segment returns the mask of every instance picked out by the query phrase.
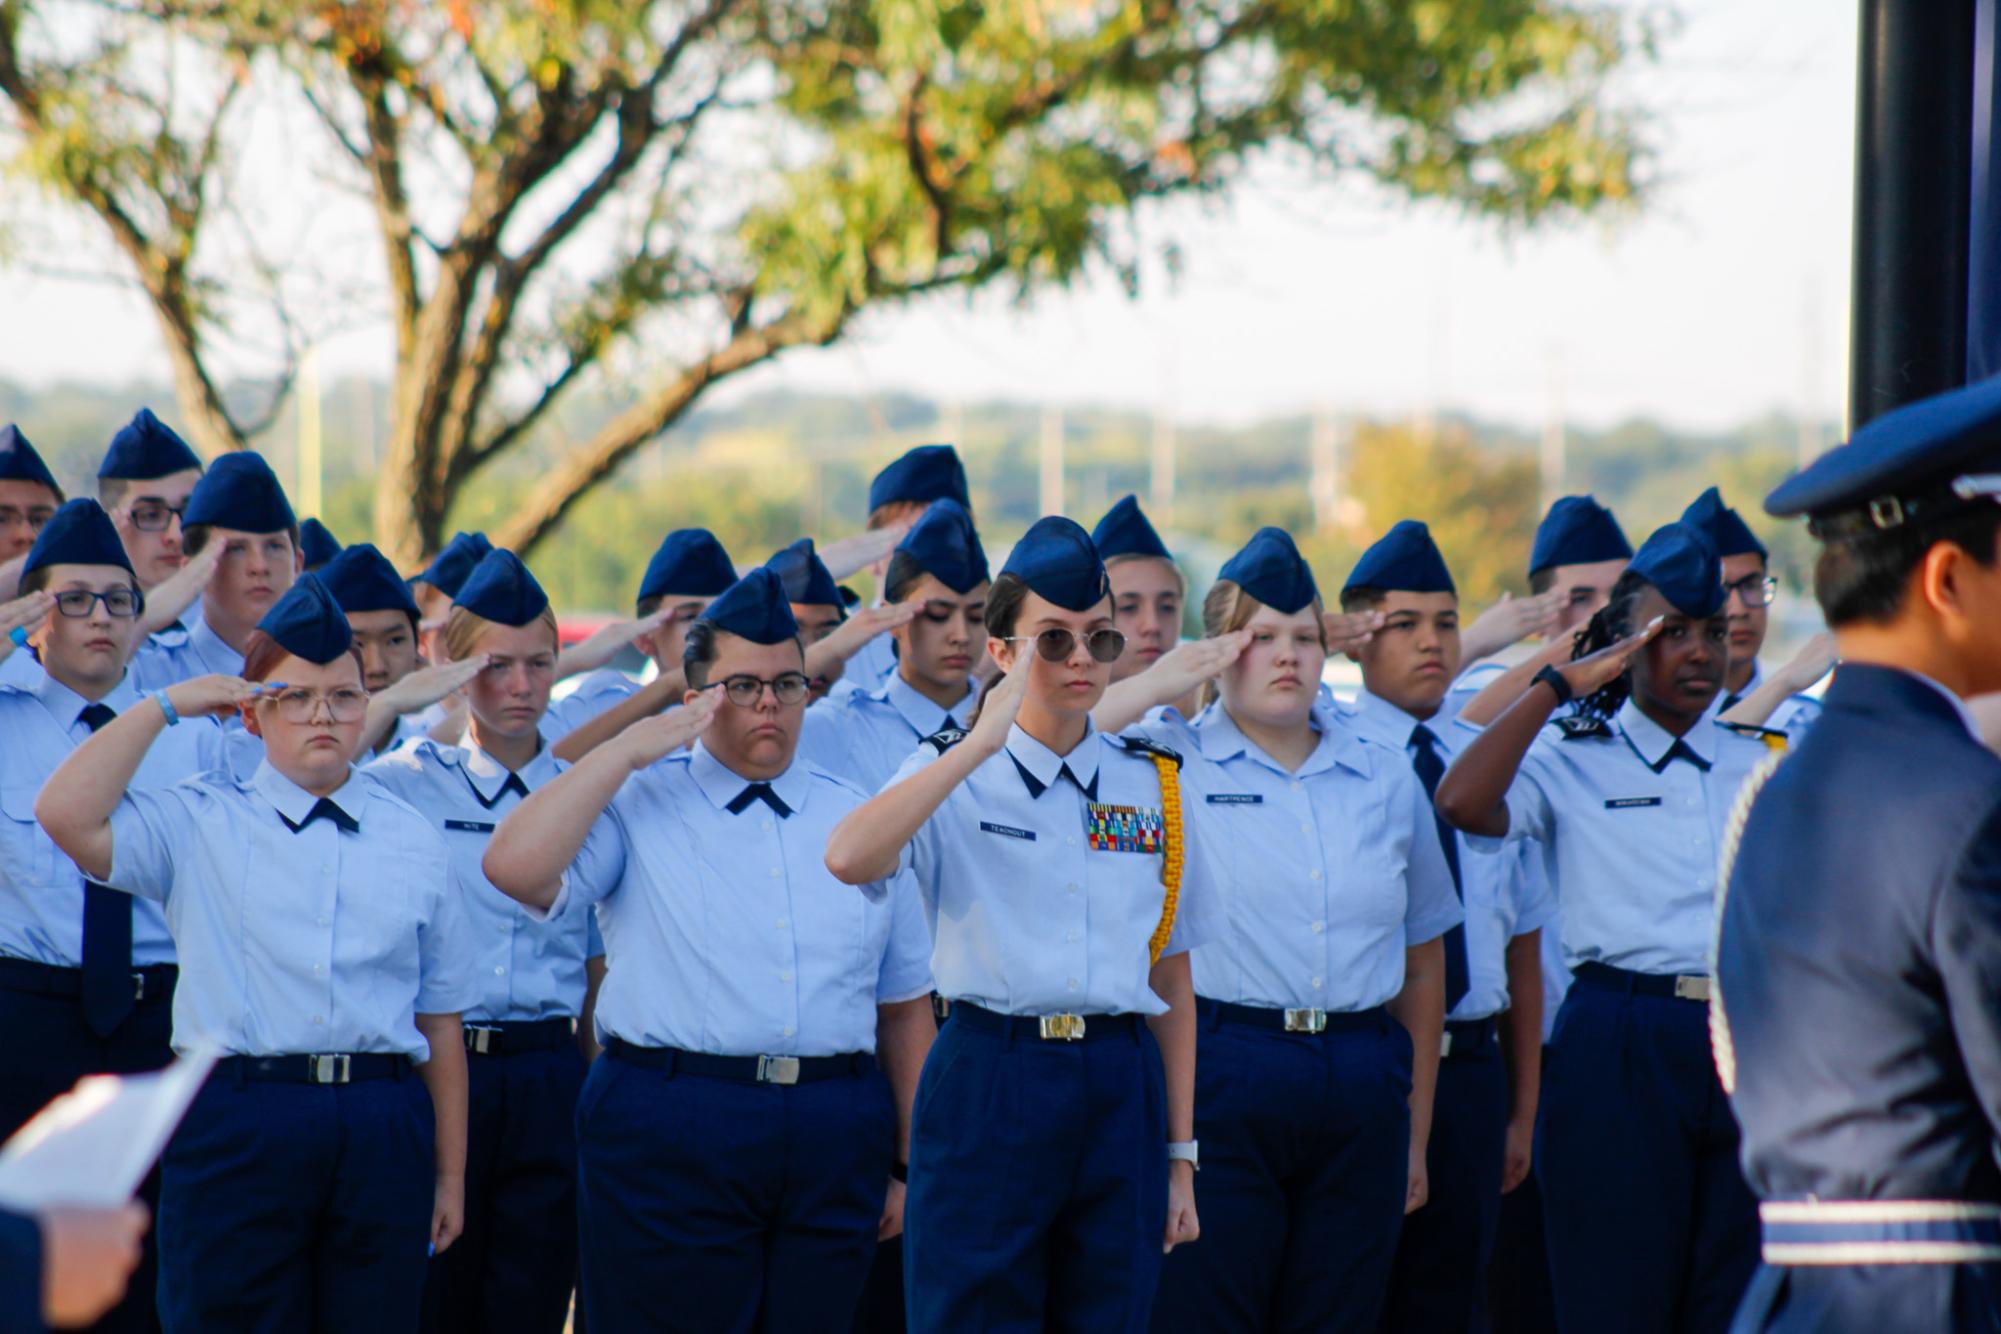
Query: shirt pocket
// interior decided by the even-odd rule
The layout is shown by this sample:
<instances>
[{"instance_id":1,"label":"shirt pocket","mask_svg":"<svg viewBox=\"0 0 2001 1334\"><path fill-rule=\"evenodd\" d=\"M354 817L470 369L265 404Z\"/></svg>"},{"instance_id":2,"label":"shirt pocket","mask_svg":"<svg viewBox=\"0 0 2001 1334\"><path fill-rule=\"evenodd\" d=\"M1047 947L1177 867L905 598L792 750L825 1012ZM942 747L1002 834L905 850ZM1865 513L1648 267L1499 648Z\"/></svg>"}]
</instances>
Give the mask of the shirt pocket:
<instances>
[{"instance_id":1,"label":"shirt pocket","mask_svg":"<svg viewBox=\"0 0 2001 1334\"><path fill-rule=\"evenodd\" d=\"M39 787L20 786L0 788L0 845L10 877L20 876L33 885L47 885L62 877L67 860L41 828L35 817L34 809Z\"/></svg>"}]
</instances>

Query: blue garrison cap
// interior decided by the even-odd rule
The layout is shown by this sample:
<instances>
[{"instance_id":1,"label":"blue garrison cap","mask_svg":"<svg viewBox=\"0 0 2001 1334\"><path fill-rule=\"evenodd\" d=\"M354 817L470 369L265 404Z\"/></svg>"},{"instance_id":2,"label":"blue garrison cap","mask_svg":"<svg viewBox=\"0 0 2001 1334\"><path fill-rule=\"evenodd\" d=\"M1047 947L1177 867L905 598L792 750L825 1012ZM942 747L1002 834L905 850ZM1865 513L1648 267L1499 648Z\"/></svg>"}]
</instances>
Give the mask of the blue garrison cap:
<instances>
[{"instance_id":1,"label":"blue garrison cap","mask_svg":"<svg viewBox=\"0 0 2001 1334\"><path fill-rule=\"evenodd\" d=\"M1817 520L1853 511L1862 528L1889 529L1966 503L1953 494L1953 482L1964 475L2001 472L2001 379L1990 379L1911 403L1872 420L1842 445L1828 452L1776 488L1765 500L1766 513L1780 517L1806 514Z\"/></svg>"},{"instance_id":2,"label":"blue garrison cap","mask_svg":"<svg viewBox=\"0 0 2001 1334\"><path fill-rule=\"evenodd\" d=\"M179 435L159 420L149 408L141 408L130 421L114 435L97 472L99 479L148 480L191 469L202 469L201 459Z\"/></svg>"},{"instance_id":3,"label":"blue garrison cap","mask_svg":"<svg viewBox=\"0 0 2001 1334\"><path fill-rule=\"evenodd\" d=\"M896 551L907 555L957 594L963 595L990 578L988 562L968 511L956 500L944 499L933 502L899 542Z\"/></svg>"},{"instance_id":4,"label":"blue garrison cap","mask_svg":"<svg viewBox=\"0 0 2001 1334\"><path fill-rule=\"evenodd\" d=\"M14 480L38 483L49 488L60 499L64 493L38 453L17 426L10 424L0 428L0 480Z\"/></svg>"},{"instance_id":5,"label":"blue garrison cap","mask_svg":"<svg viewBox=\"0 0 2001 1334\"><path fill-rule=\"evenodd\" d=\"M1092 530L1091 537L1102 559L1109 561L1116 557L1146 557L1172 560L1171 554L1141 509L1134 495L1128 494L1112 506Z\"/></svg>"},{"instance_id":6,"label":"blue garrison cap","mask_svg":"<svg viewBox=\"0 0 2001 1334\"><path fill-rule=\"evenodd\" d=\"M341 544L319 519L310 517L302 521L300 528L301 551L305 567L310 570L315 569L328 563L343 550Z\"/></svg>"},{"instance_id":7,"label":"blue garrison cap","mask_svg":"<svg viewBox=\"0 0 2001 1334\"><path fill-rule=\"evenodd\" d=\"M867 504L871 512L884 505L899 502L930 502L942 499L951 499L970 509L969 490L963 466L953 446L944 443L913 448L881 470L872 481Z\"/></svg>"},{"instance_id":8,"label":"blue garrison cap","mask_svg":"<svg viewBox=\"0 0 2001 1334\"><path fill-rule=\"evenodd\" d=\"M412 582L425 582L449 596L454 597L478 563L494 549L484 533L460 531L454 535L423 570L413 577Z\"/></svg>"},{"instance_id":9,"label":"blue garrison cap","mask_svg":"<svg viewBox=\"0 0 2001 1334\"><path fill-rule=\"evenodd\" d=\"M419 610L407 584L373 544L357 543L344 548L315 573L343 611L350 614L379 611L400 611L416 619Z\"/></svg>"},{"instance_id":10,"label":"blue garrison cap","mask_svg":"<svg viewBox=\"0 0 2001 1334\"><path fill-rule=\"evenodd\" d=\"M646 566L637 597L639 601L666 596L716 596L730 588L737 580L735 569L725 549L715 536L705 528L687 528L669 532Z\"/></svg>"},{"instance_id":11,"label":"blue garrison cap","mask_svg":"<svg viewBox=\"0 0 2001 1334\"><path fill-rule=\"evenodd\" d=\"M297 520L277 477L262 456L245 450L221 455L193 488L181 520L184 528L208 524L246 533L269 533L293 530Z\"/></svg>"},{"instance_id":12,"label":"blue garrison cap","mask_svg":"<svg viewBox=\"0 0 2001 1334\"><path fill-rule=\"evenodd\" d=\"M1046 516L1038 520L1013 547L1001 572L1020 578L1032 592L1063 609L1076 612L1091 611L1111 595L1106 569L1088 533L1071 519L1061 516Z\"/></svg>"},{"instance_id":13,"label":"blue garrison cap","mask_svg":"<svg viewBox=\"0 0 2001 1334\"><path fill-rule=\"evenodd\" d=\"M352 631L344 613L316 574L301 575L256 626L290 654L320 665L335 661L352 648Z\"/></svg>"},{"instance_id":14,"label":"blue garrison cap","mask_svg":"<svg viewBox=\"0 0 2001 1334\"><path fill-rule=\"evenodd\" d=\"M1276 527L1261 528L1220 570L1218 577L1234 583L1255 600L1283 614L1290 615L1310 605L1318 595L1313 574L1288 533Z\"/></svg>"},{"instance_id":15,"label":"blue garrison cap","mask_svg":"<svg viewBox=\"0 0 2001 1334\"><path fill-rule=\"evenodd\" d=\"M123 544L110 517L95 499L79 498L64 503L41 529L25 560L22 570L23 575L50 565L65 564L115 566L131 572L132 568Z\"/></svg>"},{"instance_id":16,"label":"blue garrison cap","mask_svg":"<svg viewBox=\"0 0 2001 1334\"><path fill-rule=\"evenodd\" d=\"M1727 596L1722 584L1720 558L1705 531L1684 521L1665 525L1650 536L1631 560L1628 571L1641 577L1658 590L1679 612L1692 617L1710 617L1722 608Z\"/></svg>"},{"instance_id":17,"label":"blue garrison cap","mask_svg":"<svg viewBox=\"0 0 2001 1334\"><path fill-rule=\"evenodd\" d=\"M1399 522L1364 553L1349 575L1343 590L1366 589L1420 593L1457 593L1448 568L1425 523L1407 519Z\"/></svg>"},{"instance_id":18,"label":"blue garrison cap","mask_svg":"<svg viewBox=\"0 0 2001 1334\"><path fill-rule=\"evenodd\" d=\"M453 600L457 607L488 621L515 627L530 625L548 609L549 601L545 592L519 557L511 551L497 548L488 552L466 579Z\"/></svg>"},{"instance_id":19,"label":"blue garrison cap","mask_svg":"<svg viewBox=\"0 0 2001 1334\"><path fill-rule=\"evenodd\" d=\"M759 644L769 645L796 639L799 632L781 576L767 565L754 569L727 589L706 608L700 618L719 630Z\"/></svg>"},{"instance_id":20,"label":"blue garrison cap","mask_svg":"<svg viewBox=\"0 0 2001 1334\"><path fill-rule=\"evenodd\" d=\"M837 607L845 617L847 603L824 562L817 556L812 538L801 538L772 555L765 564L780 575L789 603L801 605L823 605Z\"/></svg>"},{"instance_id":21,"label":"blue garrison cap","mask_svg":"<svg viewBox=\"0 0 2001 1334\"><path fill-rule=\"evenodd\" d=\"M1562 497L1554 503L1538 527L1534 538L1528 572L1532 575L1555 566L1584 564L1614 560L1629 560L1635 553L1613 514L1590 495Z\"/></svg>"},{"instance_id":22,"label":"blue garrison cap","mask_svg":"<svg viewBox=\"0 0 2001 1334\"><path fill-rule=\"evenodd\" d=\"M1708 537L1720 557L1753 554L1764 560L1769 553L1737 511L1724 505L1718 488L1712 486L1685 509L1679 521L1699 527Z\"/></svg>"}]
</instances>

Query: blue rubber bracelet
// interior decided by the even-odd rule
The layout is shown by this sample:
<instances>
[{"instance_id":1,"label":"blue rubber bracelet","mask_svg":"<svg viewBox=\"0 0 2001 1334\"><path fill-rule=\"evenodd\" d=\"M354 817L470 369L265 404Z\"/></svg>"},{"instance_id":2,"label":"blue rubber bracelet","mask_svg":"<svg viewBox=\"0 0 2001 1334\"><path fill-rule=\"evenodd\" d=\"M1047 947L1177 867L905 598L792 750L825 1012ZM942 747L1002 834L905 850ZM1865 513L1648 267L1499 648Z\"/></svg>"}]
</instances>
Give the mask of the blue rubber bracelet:
<instances>
[{"instance_id":1,"label":"blue rubber bracelet","mask_svg":"<svg viewBox=\"0 0 2001 1334\"><path fill-rule=\"evenodd\" d=\"M165 718L167 726L176 726L182 720L171 702L165 689L154 691L151 697L159 706Z\"/></svg>"},{"instance_id":2,"label":"blue rubber bracelet","mask_svg":"<svg viewBox=\"0 0 2001 1334\"><path fill-rule=\"evenodd\" d=\"M18 649L27 647L29 637L26 628L17 626L8 632L8 638Z\"/></svg>"}]
</instances>

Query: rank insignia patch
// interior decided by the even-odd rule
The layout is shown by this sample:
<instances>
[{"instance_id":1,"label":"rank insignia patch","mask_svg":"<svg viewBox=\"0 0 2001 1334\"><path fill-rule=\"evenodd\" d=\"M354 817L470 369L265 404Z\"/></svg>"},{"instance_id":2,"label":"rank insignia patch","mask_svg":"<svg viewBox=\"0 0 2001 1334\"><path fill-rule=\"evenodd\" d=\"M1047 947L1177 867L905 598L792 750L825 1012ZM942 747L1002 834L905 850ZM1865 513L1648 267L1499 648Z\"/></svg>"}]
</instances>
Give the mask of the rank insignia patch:
<instances>
[{"instance_id":1,"label":"rank insignia patch","mask_svg":"<svg viewBox=\"0 0 2001 1334\"><path fill-rule=\"evenodd\" d=\"M1164 812L1156 808L1114 805L1093 802L1087 804L1087 825L1091 850L1153 854L1163 851Z\"/></svg>"}]
</instances>

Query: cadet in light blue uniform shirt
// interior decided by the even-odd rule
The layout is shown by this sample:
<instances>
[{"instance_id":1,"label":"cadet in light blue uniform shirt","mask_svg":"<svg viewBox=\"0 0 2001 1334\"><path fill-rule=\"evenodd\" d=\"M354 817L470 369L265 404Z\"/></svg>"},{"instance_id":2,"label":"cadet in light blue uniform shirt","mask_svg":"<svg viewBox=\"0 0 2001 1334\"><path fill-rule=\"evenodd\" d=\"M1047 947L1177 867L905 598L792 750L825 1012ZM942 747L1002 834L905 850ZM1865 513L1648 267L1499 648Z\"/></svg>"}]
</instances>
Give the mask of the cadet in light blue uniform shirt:
<instances>
[{"instance_id":1,"label":"cadet in light blue uniform shirt","mask_svg":"<svg viewBox=\"0 0 2001 1334\"><path fill-rule=\"evenodd\" d=\"M300 548L303 567L306 572L315 572L333 560L343 549L342 545L327 527L317 518L310 517L302 521L300 528Z\"/></svg>"},{"instance_id":2,"label":"cadet in light blue uniform shirt","mask_svg":"<svg viewBox=\"0 0 2001 1334\"><path fill-rule=\"evenodd\" d=\"M1563 1328L1673 1331L1724 1329L1756 1259L1756 1216L1737 1161L1738 1134L1710 1058L1707 999L1716 870L1726 822L1739 787L1768 751L1768 734L1719 724L1710 712L1728 657L1719 559L1704 532L1675 523L1649 537L1580 642L1577 662L1542 669L1528 693L1462 750L1438 788L1439 811L1470 834L1540 842L1561 906L1564 950L1576 976L1556 1023L1547 1058L1537 1152L1558 1320ZM1581 698L1582 711L1545 728L1554 707Z\"/></svg>"},{"instance_id":3,"label":"cadet in light blue uniform shirt","mask_svg":"<svg viewBox=\"0 0 2001 1334\"><path fill-rule=\"evenodd\" d=\"M212 542L224 545L223 555L190 622L186 642L176 649L154 640L137 652L131 666L136 686L148 692L201 675L241 675L244 645L261 617L273 607L301 572L297 520L277 478L261 455L241 451L218 459L194 487L182 517L183 547L189 557L198 555Z\"/></svg>"},{"instance_id":4,"label":"cadet in light blue uniform shirt","mask_svg":"<svg viewBox=\"0 0 2001 1334\"><path fill-rule=\"evenodd\" d=\"M444 661L442 637L452 600L475 567L494 548L484 532L459 531L442 547L427 566L407 582L417 606L421 656L425 662L436 663ZM414 715L408 727L400 721L396 730L409 735L428 735L431 730L446 721L454 697L448 697Z\"/></svg>"},{"instance_id":5,"label":"cadet in light blue uniform shirt","mask_svg":"<svg viewBox=\"0 0 2001 1334\"><path fill-rule=\"evenodd\" d=\"M915 620L892 631L897 648L895 667L881 685L842 692L807 713L801 743L802 753L824 767L853 779L871 794L882 787L925 738L947 728L963 728L969 723L978 692L969 679L985 648L984 614L990 580L986 558L968 512L953 499L935 501L904 537L891 558L884 586L888 603L918 602L924 608Z\"/></svg>"},{"instance_id":6,"label":"cadet in light blue uniform shirt","mask_svg":"<svg viewBox=\"0 0 2001 1334\"><path fill-rule=\"evenodd\" d=\"M97 495L117 529L143 593L153 594L184 568L182 516L204 469L200 459L181 437L143 406L113 437L97 472ZM172 651L185 646L189 628L178 618L149 636L152 649Z\"/></svg>"},{"instance_id":7,"label":"cadet in light blue uniform shirt","mask_svg":"<svg viewBox=\"0 0 2001 1334\"><path fill-rule=\"evenodd\" d=\"M174 950L159 906L89 883L35 822L34 803L45 780L97 727L144 703L126 672L144 599L111 520L94 500L69 501L42 529L23 566L23 589L44 590L60 599L15 655L22 669L14 684L0 686L0 1030L7 1032L7 1076L0 1080L0 1140L86 1075L154 1070L171 1060L171 1006L176 972ZM214 766L221 749L221 729L205 721L179 730L149 754L131 780L136 787L159 787ZM155 1329L153 1313L154 1245L147 1242L134 1285L106 1330ZM149 1208L158 1202L156 1178L141 1192Z\"/></svg>"},{"instance_id":8,"label":"cadet in light blue uniform shirt","mask_svg":"<svg viewBox=\"0 0 2001 1334\"><path fill-rule=\"evenodd\" d=\"M1519 1185L1530 1165L1542 1043L1539 932L1554 914L1545 878L1520 876L1526 845L1482 852L1435 819L1466 917L1464 928L1445 934L1447 1018L1428 1152L1426 1204L1403 1222L1382 1327L1400 1331L1466 1331L1475 1327L1503 1192ZM1425 524L1405 519L1365 552L1342 589L1343 612L1380 612L1384 623L1354 656L1364 672L1352 722L1358 731L1406 757L1429 795L1466 734L1454 728L1443 698L1458 664L1461 641L1457 587Z\"/></svg>"},{"instance_id":9,"label":"cadet in light blue uniform shirt","mask_svg":"<svg viewBox=\"0 0 2001 1334\"><path fill-rule=\"evenodd\" d=\"M468 923L462 944L479 998L464 1011L470 1085L465 1236L433 1264L426 1304L428 1330L561 1334L576 1276L574 1108L586 1069L578 1020L587 1014L587 960L604 953L587 905L546 921L530 914L487 882L480 864L496 824L525 797L563 771L538 732L556 670L558 628L545 593L513 552L489 552L461 587L440 641L454 662L478 657L486 664L465 689L469 719L464 743L451 748L425 738L370 764L365 772L430 818L443 835Z\"/></svg>"},{"instance_id":10,"label":"cadet in light blue uniform shirt","mask_svg":"<svg viewBox=\"0 0 2001 1334\"><path fill-rule=\"evenodd\" d=\"M0 563L26 556L42 528L64 502L64 493L37 451L17 426L10 424L0 429Z\"/></svg>"},{"instance_id":11,"label":"cadet in light blue uniform shirt","mask_svg":"<svg viewBox=\"0 0 2001 1334\"><path fill-rule=\"evenodd\" d=\"M1770 573L1768 551L1736 510L1726 507L1717 488L1711 487L1685 510L1681 520L1703 530L1719 553L1727 598L1725 608L1729 626L1730 665L1716 710L1725 713L1759 688L1766 678L1758 658L1766 640L1770 607L1778 585ZM1801 692L1788 695L1762 722L1768 729L1783 732L1796 742L1820 715L1820 701Z\"/></svg>"},{"instance_id":12,"label":"cadet in light blue uniform shirt","mask_svg":"<svg viewBox=\"0 0 2001 1334\"><path fill-rule=\"evenodd\" d=\"M173 1010L176 1050L226 1052L178 1131L162 1165L160 1310L167 1330L293 1331L306 1328L416 1330L428 1249L448 1247L461 1227L466 1075L458 1013L473 1002L461 902L451 886L444 844L429 820L351 764L367 702L346 621L315 576L304 576L249 636L246 670L269 688L215 675L177 684L107 724L50 778L36 812L51 836L88 874L162 906L182 964ZM127 789L157 736L180 719L245 707L268 755L249 779L213 771L165 788Z\"/></svg>"},{"instance_id":13,"label":"cadet in light blue uniform shirt","mask_svg":"<svg viewBox=\"0 0 2001 1334\"><path fill-rule=\"evenodd\" d=\"M1424 1153L1445 1003L1443 935L1461 922L1461 911L1422 789L1401 752L1367 740L1342 713L1315 703L1324 660L1322 607L1311 572L1286 533L1267 527L1226 563L1204 603L1205 631L1242 639L1241 652L1219 677L1220 699L1189 724L1170 711L1153 714L1150 732L1193 753L1189 801L1219 864L1225 925L1192 955L1199 1024L1195 1118L1205 1152L1199 1193L1204 1225L1201 1242L1168 1258L1152 1327L1163 1332L1257 1327L1374 1330L1406 1204L1422 1204Z\"/></svg>"},{"instance_id":14,"label":"cadet in light blue uniform shirt","mask_svg":"<svg viewBox=\"0 0 2001 1334\"><path fill-rule=\"evenodd\" d=\"M947 443L915 447L887 465L873 478L869 489L867 526L871 531L893 523L914 523L935 500L952 499L970 514L972 506L964 467L954 447ZM874 689L893 675L896 667L896 641L880 636L867 642L847 663L837 691ZM886 577L886 566L875 569L880 584Z\"/></svg>"},{"instance_id":15,"label":"cadet in light blue uniform shirt","mask_svg":"<svg viewBox=\"0 0 2001 1334\"><path fill-rule=\"evenodd\" d=\"M497 887L556 919L597 904L609 965L596 1019L608 1050L589 1072L577 1111L583 1308L593 1334L671 1328L714 1332L846 1327L862 1289L879 1229L901 1226L901 1159L909 1107L932 1028L925 928L909 879L891 873L869 898L836 883L821 860L830 829L863 800L859 789L793 753L808 688L796 629L778 573L760 566L714 601L688 631L684 659L691 703L639 721L524 802L500 827L484 868Z\"/></svg>"},{"instance_id":16,"label":"cadet in light blue uniform shirt","mask_svg":"<svg viewBox=\"0 0 2001 1334\"><path fill-rule=\"evenodd\" d=\"M932 929L934 977L951 1010L918 1094L905 1257L908 1312L912 1331L1040 1327L1047 1322L1097 1330L1146 1329L1163 1250L1194 1235L1193 1000L1185 951L1211 936L1217 890L1205 830L1183 825L1178 757L1146 740L1103 737L1089 721L1122 648L1103 564L1085 531L1066 518L1042 518L1015 546L986 603L987 649L1009 674L986 695L974 729L929 738L882 793L841 822L827 848L827 862L844 881L865 886L905 867L915 873Z\"/></svg>"},{"instance_id":17,"label":"cadet in light blue uniform shirt","mask_svg":"<svg viewBox=\"0 0 2001 1334\"><path fill-rule=\"evenodd\" d=\"M801 538L774 553L764 564L780 575L789 606L800 629L801 643L808 650L830 637L848 620L850 606L858 600L852 593L836 585L830 570L816 552L812 538ZM839 663L817 670L810 680L809 701L816 704L827 696L831 686L842 674L843 664Z\"/></svg>"}]
</instances>

